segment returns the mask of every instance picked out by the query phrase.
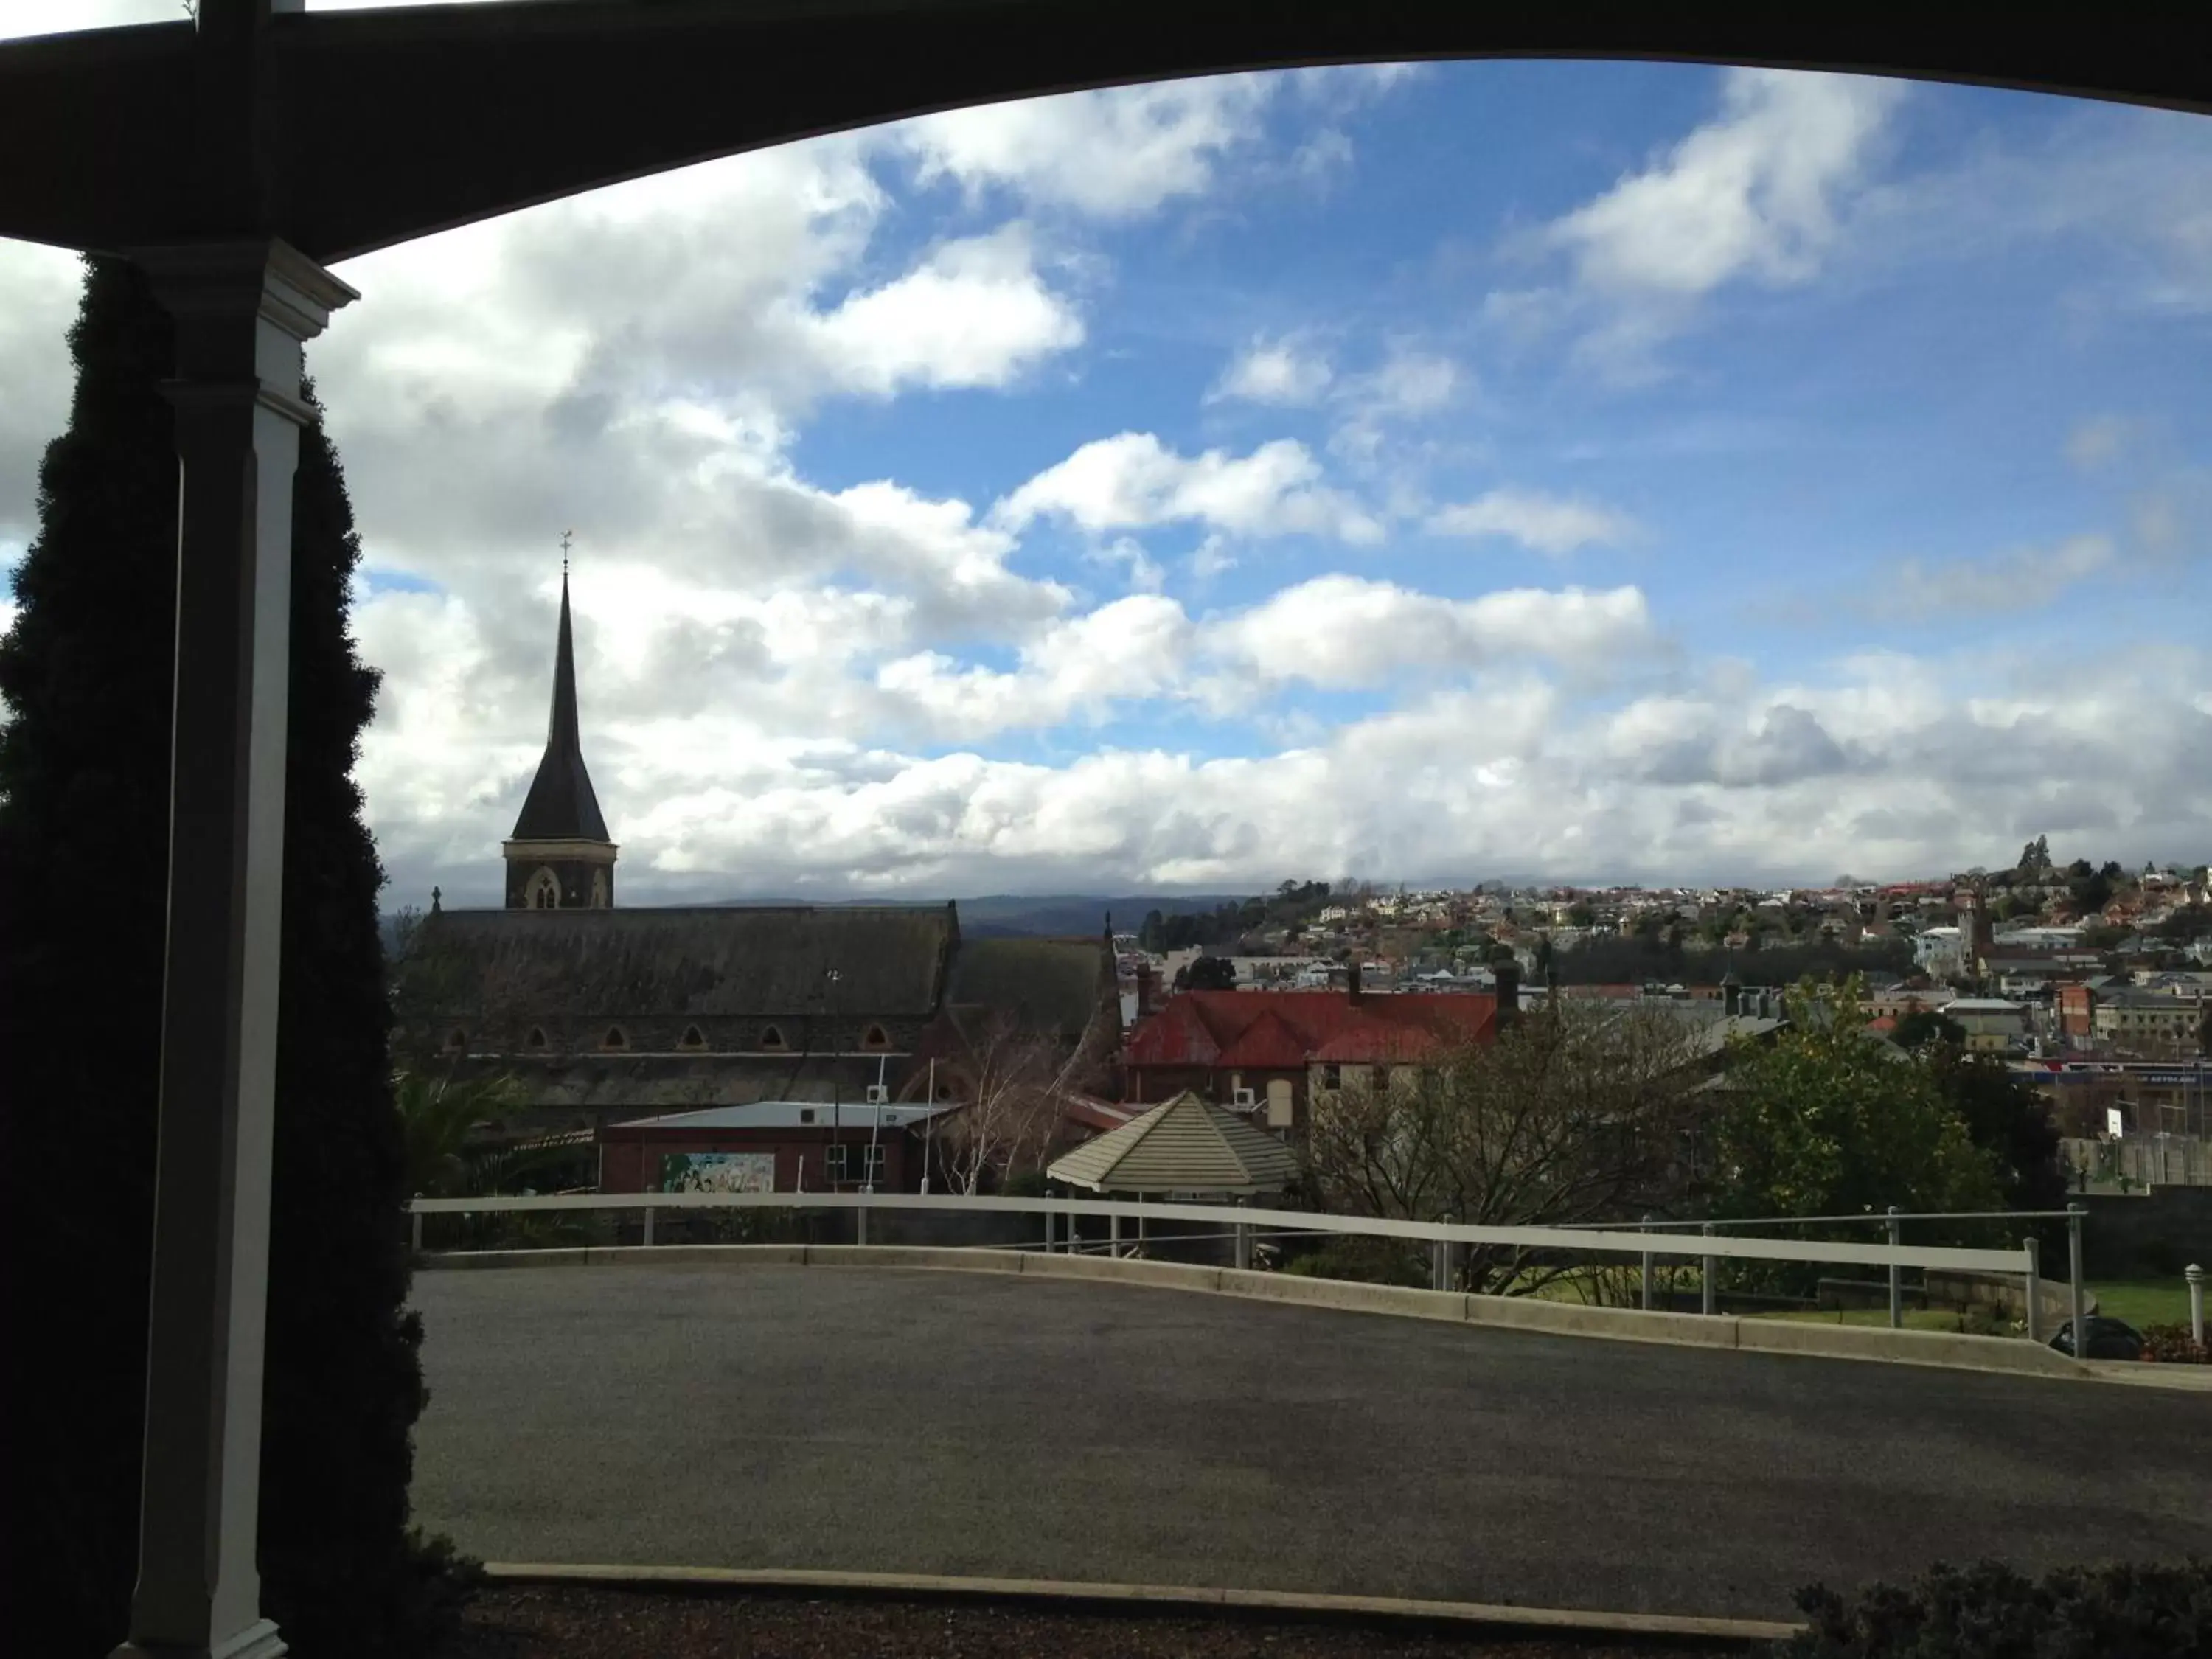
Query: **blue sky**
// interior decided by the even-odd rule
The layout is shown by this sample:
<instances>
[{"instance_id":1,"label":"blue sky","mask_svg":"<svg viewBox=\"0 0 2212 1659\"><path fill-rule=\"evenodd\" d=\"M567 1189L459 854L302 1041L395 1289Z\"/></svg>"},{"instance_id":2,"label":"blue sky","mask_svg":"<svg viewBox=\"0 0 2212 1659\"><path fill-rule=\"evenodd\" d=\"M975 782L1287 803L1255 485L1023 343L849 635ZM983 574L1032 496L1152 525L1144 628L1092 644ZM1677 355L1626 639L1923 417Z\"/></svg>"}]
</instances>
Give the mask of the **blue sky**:
<instances>
[{"instance_id":1,"label":"blue sky","mask_svg":"<svg viewBox=\"0 0 2212 1659\"><path fill-rule=\"evenodd\" d=\"M370 553L356 623L388 679L362 770L397 898L486 898L541 736L560 531L574 528L586 745L632 896L1211 887L1319 877L1828 879L2002 862L2038 832L2060 853L2201 861L2212 838L2212 121L1984 90L1663 65L1485 63L1233 78L969 111L669 174L349 263L363 297L312 350ZM35 450L65 409L66 259L0 245L0 367L29 394L0 407L0 559L28 538Z\"/></svg>"}]
</instances>

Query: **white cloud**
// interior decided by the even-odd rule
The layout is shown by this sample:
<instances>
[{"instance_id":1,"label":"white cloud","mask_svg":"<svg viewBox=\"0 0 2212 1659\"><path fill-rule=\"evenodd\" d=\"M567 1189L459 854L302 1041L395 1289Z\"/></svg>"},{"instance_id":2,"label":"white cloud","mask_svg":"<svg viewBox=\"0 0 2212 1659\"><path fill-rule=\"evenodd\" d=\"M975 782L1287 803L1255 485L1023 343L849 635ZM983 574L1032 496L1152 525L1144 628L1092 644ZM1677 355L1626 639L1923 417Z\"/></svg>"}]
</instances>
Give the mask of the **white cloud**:
<instances>
[{"instance_id":1,"label":"white cloud","mask_svg":"<svg viewBox=\"0 0 2212 1659\"><path fill-rule=\"evenodd\" d=\"M922 180L951 179L973 194L994 187L1013 189L1031 204L1069 208L1108 220L1139 217L1177 198L1197 196L1210 188L1223 158L1257 137L1259 114L1275 90L1273 76L1235 76L1095 91L967 108L921 118L891 130L915 157Z\"/></svg>"},{"instance_id":2,"label":"white cloud","mask_svg":"<svg viewBox=\"0 0 2212 1659\"><path fill-rule=\"evenodd\" d=\"M1632 586L1601 592L1580 590L1504 590L1461 601L1416 592L1389 582L1334 574L1300 584L1208 628L1205 644L1244 682L1300 680L1334 689L1380 685L1411 668L1473 672L1505 659L1540 658L1584 665L1606 663L1651 645L1654 632L1644 594Z\"/></svg>"},{"instance_id":3,"label":"white cloud","mask_svg":"<svg viewBox=\"0 0 2212 1659\"><path fill-rule=\"evenodd\" d=\"M1896 83L1869 77L1740 69L1728 73L1721 117L1692 132L1662 159L1549 227L1544 240L1569 253L1584 285L1610 293L1650 291L1684 296L1702 295L1740 276L1770 283L1798 283L1811 275L1837 230L1836 198L1862 177L1869 142L1900 94Z\"/></svg>"},{"instance_id":4,"label":"white cloud","mask_svg":"<svg viewBox=\"0 0 2212 1659\"><path fill-rule=\"evenodd\" d=\"M1585 546L1618 544L1635 535L1638 527L1627 515L1591 503L1545 495L1534 491L1501 487L1472 501L1443 507L1430 515L1425 526L1433 533L1476 538L1501 537L1555 556L1571 553Z\"/></svg>"},{"instance_id":5,"label":"white cloud","mask_svg":"<svg viewBox=\"0 0 2212 1659\"><path fill-rule=\"evenodd\" d=\"M2070 430L2064 447L2067 459L2076 467L2087 471L2094 470L2116 459L2129 432L2128 423L2116 416L2104 415L2082 419Z\"/></svg>"},{"instance_id":6,"label":"white cloud","mask_svg":"<svg viewBox=\"0 0 2212 1659\"><path fill-rule=\"evenodd\" d=\"M2046 548L2020 548L1983 557L1930 563L1917 559L1904 559L1878 575L1860 594L1861 608L1874 613L1920 618L1976 617L2041 607L2069 587L2103 573L2115 562L2112 543L2102 535L2083 535Z\"/></svg>"},{"instance_id":7,"label":"white cloud","mask_svg":"<svg viewBox=\"0 0 2212 1659\"><path fill-rule=\"evenodd\" d=\"M1149 433L1127 432L1084 445L1069 458L1036 476L1007 495L993 511L993 522L1015 531L1047 514L1062 515L1091 533L1192 520L1234 536L1269 536L1303 533L1332 537L1358 544L1381 540L1382 526L1352 499L1321 483L1321 467L1304 445L1290 439L1268 442L1240 459L1216 448L1189 458L1171 451Z\"/></svg>"},{"instance_id":8,"label":"white cloud","mask_svg":"<svg viewBox=\"0 0 2212 1659\"><path fill-rule=\"evenodd\" d=\"M1207 402L1237 398L1270 405L1300 406L1317 403L1328 388L1334 375L1326 357L1291 340L1255 340L1233 360L1206 397Z\"/></svg>"}]
</instances>

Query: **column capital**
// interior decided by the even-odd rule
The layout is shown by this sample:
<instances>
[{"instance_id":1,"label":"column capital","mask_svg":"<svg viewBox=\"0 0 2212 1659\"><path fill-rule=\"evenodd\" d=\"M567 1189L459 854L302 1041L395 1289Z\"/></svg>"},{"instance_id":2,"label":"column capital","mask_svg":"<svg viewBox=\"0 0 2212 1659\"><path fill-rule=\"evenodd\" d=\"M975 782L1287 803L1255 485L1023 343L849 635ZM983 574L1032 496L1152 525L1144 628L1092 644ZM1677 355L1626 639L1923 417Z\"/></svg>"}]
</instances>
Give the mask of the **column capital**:
<instances>
[{"instance_id":1,"label":"column capital","mask_svg":"<svg viewBox=\"0 0 2212 1659\"><path fill-rule=\"evenodd\" d=\"M146 272L160 302L181 321L233 321L249 317L274 325L295 341L303 343L323 331L331 313L360 297L357 291L289 244L276 239L261 238L156 246L131 249L129 257Z\"/></svg>"}]
</instances>

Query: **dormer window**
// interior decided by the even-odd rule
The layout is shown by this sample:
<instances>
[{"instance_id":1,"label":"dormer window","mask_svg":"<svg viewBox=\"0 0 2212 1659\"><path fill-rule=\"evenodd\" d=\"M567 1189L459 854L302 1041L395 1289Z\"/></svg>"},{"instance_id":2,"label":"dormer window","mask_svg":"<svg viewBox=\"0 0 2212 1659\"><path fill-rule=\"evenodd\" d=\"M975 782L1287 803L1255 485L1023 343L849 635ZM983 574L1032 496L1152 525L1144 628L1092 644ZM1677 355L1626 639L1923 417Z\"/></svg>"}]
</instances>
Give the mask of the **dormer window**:
<instances>
[{"instance_id":1,"label":"dormer window","mask_svg":"<svg viewBox=\"0 0 2212 1659\"><path fill-rule=\"evenodd\" d=\"M870 1050L887 1049L890 1046L890 1039L884 1029L879 1024L872 1024L866 1029L863 1040L864 1048Z\"/></svg>"},{"instance_id":2,"label":"dormer window","mask_svg":"<svg viewBox=\"0 0 2212 1659\"><path fill-rule=\"evenodd\" d=\"M532 1027L526 1036L525 1045L526 1050L533 1052L543 1051L548 1047L548 1041L546 1034L542 1027Z\"/></svg>"},{"instance_id":3,"label":"dormer window","mask_svg":"<svg viewBox=\"0 0 2212 1659\"><path fill-rule=\"evenodd\" d=\"M763 1031L760 1039L760 1046L764 1051L782 1051L787 1048L787 1044L779 1027L770 1024Z\"/></svg>"},{"instance_id":4,"label":"dormer window","mask_svg":"<svg viewBox=\"0 0 2212 1659\"><path fill-rule=\"evenodd\" d=\"M618 1026L610 1026L604 1034L600 1046L604 1051L625 1051L630 1047L626 1033Z\"/></svg>"},{"instance_id":5,"label":"dormer window","mask_svg":"<svg viewBox=\"0 0 2212 1659\"><path fill-rule=\"evenodd\" d=\"M465 1030L456 1026L448 1033L443 1046L448 1053L463 1053L466 1051L468 1039Z\"/></svg>"},{"instance_id":6,"label":"dormer window","mask_svg":"<svg viewBox=\"0 0 2212 1659\"><path fill-rule=\"evenodd\" d=\"M680 1050L694 1052L702 1050L707 1048L707 1042L700 1028L695 1024L686 1027L679 1041L678 1047Z\"/></svg>"}]
</instances>

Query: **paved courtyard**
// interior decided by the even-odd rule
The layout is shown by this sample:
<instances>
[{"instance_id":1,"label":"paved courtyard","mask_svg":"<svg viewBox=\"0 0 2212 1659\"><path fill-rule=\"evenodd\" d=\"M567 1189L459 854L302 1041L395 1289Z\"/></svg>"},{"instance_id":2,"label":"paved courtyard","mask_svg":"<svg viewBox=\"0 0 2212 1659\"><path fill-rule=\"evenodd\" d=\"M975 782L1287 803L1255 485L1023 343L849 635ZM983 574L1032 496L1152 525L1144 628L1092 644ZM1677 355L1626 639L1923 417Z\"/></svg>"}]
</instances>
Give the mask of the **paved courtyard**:
<instances>
[{"instance_id":1,"label":"paved courtyard","mask_svg":"<svg viewBox=\"0 0 2212 1659\"><path fill-rule=\"evenodd\" d=\"M431 1400L417 1433L417 1518L487 1559L860 1570L1296 1589L1635 1611L1789 1618L1794 1585L1905 1577L1934 1559L1998 1554L2029 1568L2074 1560L2212 1554L2212 1404L2198 1395L1802 1358L1591 1341L1127 1286L976 1273L706 1266L422 1273L416 1280Z\"/></svg>"}]
</instances>

